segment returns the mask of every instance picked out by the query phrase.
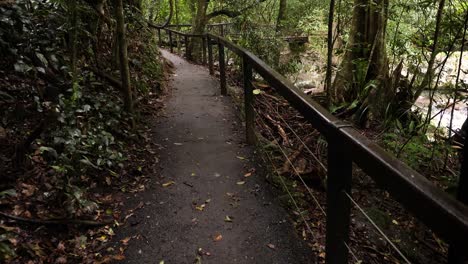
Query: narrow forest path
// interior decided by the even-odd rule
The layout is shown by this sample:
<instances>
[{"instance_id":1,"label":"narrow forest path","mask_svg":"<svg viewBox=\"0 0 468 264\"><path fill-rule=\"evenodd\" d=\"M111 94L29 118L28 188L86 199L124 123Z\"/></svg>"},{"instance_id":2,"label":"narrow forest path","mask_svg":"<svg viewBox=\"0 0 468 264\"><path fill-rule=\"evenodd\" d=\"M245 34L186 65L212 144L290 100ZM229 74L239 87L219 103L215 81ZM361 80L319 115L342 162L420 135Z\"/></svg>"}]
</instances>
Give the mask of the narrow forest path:
<instances>
[{"instance_id":1,"label":"narrow forest path","mask_svg":"<svg viewBox=\"0 0 468 264\"><path fill-rule=\"evenodd\" d=\"M171 82L172 94L167 101L166 117L155 123L156 143L161 145L161 178L153 179L153 186L147 191L138 195L138 199L148 204L137 213L138 219L129 222L128 226L122 227L124 236L141 234L142 238L132 242L127 250L125 263L160 263L163 259L165 264L200 263L276 263L280 264L293 263L315 263L313 256L306 244L296 234L286 212L280 205L271 188L260 173L254 173L249 177L244 177L254 165L251 159L254 150L244 145L244 131L241 121L237 118L234 105L229 97L219 96L219 82L208 74L207 70L201 66L193 65L170 53L162 51L164 57L173 62L176 69ZM168 186L162 185L171 181L176 182Z\"/></svg>"}]
</instances>

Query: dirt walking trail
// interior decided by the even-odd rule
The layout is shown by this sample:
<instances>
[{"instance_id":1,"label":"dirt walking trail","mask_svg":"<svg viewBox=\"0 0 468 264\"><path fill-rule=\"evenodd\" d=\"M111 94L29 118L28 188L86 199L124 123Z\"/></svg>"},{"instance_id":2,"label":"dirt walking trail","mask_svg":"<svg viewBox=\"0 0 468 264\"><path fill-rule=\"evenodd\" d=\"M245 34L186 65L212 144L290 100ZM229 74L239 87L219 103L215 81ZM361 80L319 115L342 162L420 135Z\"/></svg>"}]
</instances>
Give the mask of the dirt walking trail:
<instances>
[{"instance_id":1,"label":"dirt walking trail","mask_svg":"<svg viewBox=\"0 0 468 264\"><path fill-rule=\"evenodd\" d=\"M162 50L163 56L174 63L176 69L171 82L172 94L168 100L165 111L167 116L154 125L156 136L155 141L162 146L160 151L162 172L160 177L153 179L151 189L137 195L137 199L148 204L136 214L138 218L122 228L123 237L140 234L142 238L132 242L127 250L125 263L135 263L168 264L199 263L276 263L280 264L297 263L314 263L314 257L306 245L296 234L285 210L281 207L272 187L268 184L258 170L249 177L244 177L254 166L252 159L254 154L253 149L244 145L244 130L241 122L237 117L234 105L229 97L219 96L219 82L208 74L205 68L191 64L180 58ZM175 183L164 187L163 183Z\"/></svg>"}]
</instances>

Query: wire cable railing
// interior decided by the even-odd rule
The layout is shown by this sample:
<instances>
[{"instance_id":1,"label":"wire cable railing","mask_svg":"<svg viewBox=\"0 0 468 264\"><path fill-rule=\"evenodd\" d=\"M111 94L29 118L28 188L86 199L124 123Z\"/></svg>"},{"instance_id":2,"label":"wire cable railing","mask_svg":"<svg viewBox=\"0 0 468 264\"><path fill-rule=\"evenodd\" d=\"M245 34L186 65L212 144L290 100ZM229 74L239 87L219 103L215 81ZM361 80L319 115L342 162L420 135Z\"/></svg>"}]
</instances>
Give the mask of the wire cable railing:
<instances>
[{"instance_id":1,"label":"wire cable railing","mask_svg":"<svg viewBox=\"0 0 468 264\"><path fill-rule=\"evenodd\" d=\"M391 246L406 263L411 263L408 259L390 239L385 233L365 211L352 197L351 195L345 192L346 195L350 200L356 207L365 217L371 224L371 225L380 236L391 245ZM275 110L276 114L290 130L316 160L322 164L320 160L313 153L307 145L301 138L298 134L292 127L281 115L278 110L271 105L267 100L267 99L264 95L263 98L270 108ZM278 142L274 139L276 145L280 148L283 155L294 169L296 176L298 176L313 198L316 203L318 204L320 209L324 216L326 216L326 212L321 206L317 199L310 190L310 187L307 186L302 178L298 172L297 168L293 165L289 158L285 153L284 148L283 150ZM346 241L342 241L348 249L355 261L358 262L359 260L354 253L354 252L347 243ZM256 115L264 126L266 127L268 126L260 113L254 108ZM270 130L266 129L271 137L274 138L274 136ZM326 166L323 170L327 171Z\"/></svg>"},{"instance_id":2,"label":"wire cable railing","mask_svg":"<svg viewBox=\"0 0 468 264\"><path fill-rule=\"evenodd\" d=\"M345 194L350 200L354 205L364 216L371 224L381 237L383 237L389 244L400 256L406 263L411 264L409 260L399 249L390 239L385 233L375 222L365 211L352 197L351 195L346 192L344 192Z\"/></svg>"},{"instance_id":3,"label":"wire cable railing","mask_svg":"<svg viewBox=\"0 0 468 264\"><path fill-rule=\"evenodd\" d=\"M293 169L295 174L300 180L303 185L315 203L322 213L326 216L326 212L325 211L321 205L318 199L313 193L301 175L296 167L290 159L283 148L282 148L280 144L276 143L276 147L277 146L284 157ZM254 107L254 110L260 118L257 120L261 120L264 126L268 126ZM272 138L274 138L274 137L271 131L267 130Z\"/></svg>"}]
</instances>

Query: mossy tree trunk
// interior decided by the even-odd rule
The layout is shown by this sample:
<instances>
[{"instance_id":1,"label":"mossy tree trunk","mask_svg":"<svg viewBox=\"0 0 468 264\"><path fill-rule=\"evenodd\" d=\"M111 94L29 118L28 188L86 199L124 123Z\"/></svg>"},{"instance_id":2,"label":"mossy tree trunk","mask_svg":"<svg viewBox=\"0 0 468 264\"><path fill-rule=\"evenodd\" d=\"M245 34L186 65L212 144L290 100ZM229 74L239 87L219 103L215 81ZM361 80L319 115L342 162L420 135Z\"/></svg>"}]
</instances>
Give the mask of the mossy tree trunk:
<instances>
[{"instance_id":1,"label":"mossy tree trunk","mask_svg":"<svg viewBox=\"0 0 468 264\"><path fill-rule=\"evenodd\" d=\"M124 108L128 113L133 114L133 101L132 90L130 82L130 74L128 60L126 33L124 17L123 4L122 0L115 0L115 6L116 28L118 47L119 60L120 76L121 74L122 91L124 102Z\"/></svg>"},{"instance_id":2,"label":"mossy tree trunk","mask_svg":"<svg viewBox=\"0 0 468 264\"><path fill-rule=\"evenodd\" d=\"M279 5L277 20L276 27L276 31L278 32L282 30L284 26L284 21L286 20L287 16L287 0L280 0Z\"/></svg>"},{"instance_id":3,"label":"mossy tree trunk","mask_svg":"<svg viewBox=\"0 0 468 264\"><path fill-rule=\"evenodd\" d=\"M386 108L385 103L380 100L384 98L388 102L394 94L386 85L386 81L389 77L388 70L388 62L386 53L385 42L388 6L388 0L355 0L354 4L352 24L348 45L342 62L337 73L333 86L329 90L330 101L335 105L351 104L352 112L360 118L367 119L368 114L372 114L376 119L381 113L382 109Z\"/></svg>"},{"instance_id":4,"label":"mossy tree trunk","mask_svg":"<svg viewBox=\"0 0 468 264\"><path fill-rule=\"evenodd\" d=\"M192 3L195 8L194 13L192 24L192 34L204 34L207 22L207 16L208 0L191 0L196 2ZM202 52L202 38L190 38L190 42L188 46L189 51L188 53L190 57L189 59L196 61L200 61L202 56L201 52Z\"/></svg>"}]
</instances>

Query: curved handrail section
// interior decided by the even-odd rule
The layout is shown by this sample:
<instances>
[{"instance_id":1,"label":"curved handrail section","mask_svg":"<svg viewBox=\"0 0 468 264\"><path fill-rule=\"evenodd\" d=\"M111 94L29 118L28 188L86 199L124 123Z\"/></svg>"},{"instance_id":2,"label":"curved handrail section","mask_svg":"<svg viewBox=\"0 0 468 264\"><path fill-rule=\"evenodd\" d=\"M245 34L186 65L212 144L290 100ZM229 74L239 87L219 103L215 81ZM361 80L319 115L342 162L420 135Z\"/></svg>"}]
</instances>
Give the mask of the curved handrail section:
<instances>
[{"instance_id":1,"label":"curved handrail section","mask_svg":"<svg viewBox=\"0 0 468 264\"><path fill-rule=\"evenodd\" d=\"M164 28L169 34L176 34L186 37L201 38L208 49L208 61L210 68L210 73L214 74L213 65L213 45L217 45L219 52L219 64L222 93L226 93L226 81L224 49L228 49L240 57L243 62L246 125L248 141L252 138L251 134L254 127L253 111L248 109L253 106L253 100L251 83L253 70L257 73L311 123L327 140L329 146L327 187L327 220L326 263L347 263L348 257L348 249L344 245L343 241L348 242L350 214L351 205L345 193L351 193L352 175L352 163L356 164L377 183L378 187L386 191L416 217L452 245L462 249L468 248L468 207L451 196L436 186L425 177L408 166L383 149L374 142L364 136L349 123L340 120L311 98L295 87L292 83L254 54L225 38L211 33L200 35L195 35Z\"/></svg>"},{"instance_id":2,"label":"curved handrail section","mask_svg":"<svg viewBox=\"0 0 468 264\"><path fill-rule=\"evenodd\" d=\"M468 207L456 200L436 186L425 177L402 162L363 135L349 124L338 119L323 107L297 88L288 80L255 55L243 48L222 37L208 33L209 38L214 39L238 55L242 57L252 65L253 69L297 110L323 135L330 141L338 139L343 143L343 151L352 154L352 160L382 188L387 191L418 218L441 236L448 240L462 241L468 237Z\"/></svg>"}]
</instances>

